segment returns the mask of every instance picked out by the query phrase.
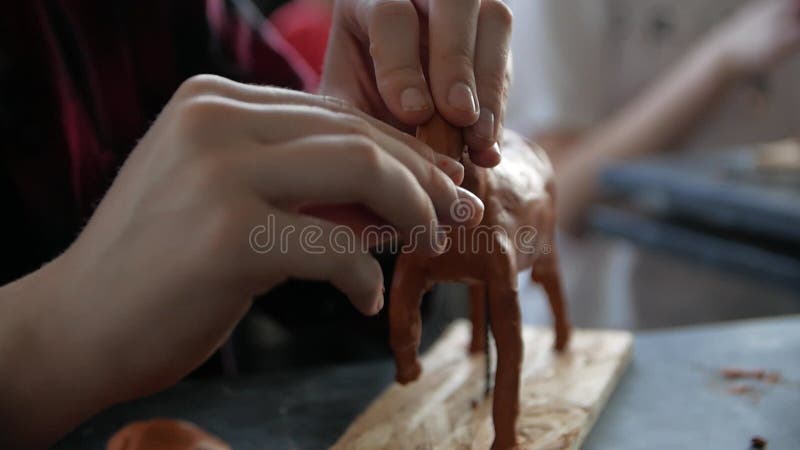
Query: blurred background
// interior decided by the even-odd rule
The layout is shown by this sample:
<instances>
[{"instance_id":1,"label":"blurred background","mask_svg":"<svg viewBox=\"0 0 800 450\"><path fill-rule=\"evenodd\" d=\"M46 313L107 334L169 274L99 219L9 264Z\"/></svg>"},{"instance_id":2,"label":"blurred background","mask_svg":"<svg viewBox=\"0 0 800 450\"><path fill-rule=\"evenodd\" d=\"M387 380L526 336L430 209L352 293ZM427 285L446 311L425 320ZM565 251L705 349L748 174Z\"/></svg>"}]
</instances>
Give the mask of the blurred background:
<instances>
[{"instance_id":1,"label":"blurred background","mask_svg":"<svg viewBox=\"0 0 800 450\"><path fill-rule=\"evenodd\" d=\"M797 55L800 23L799 1L698 0L694 1L625 0L581 1L513 0L516 31L513 41L515 71L506 124L545 146L554 161L560 185L562 224L572 232L562 233L562 268L575 323L582 326L642 329L800 312L800 146L800 59ZM526 282L522 287L528 317L547 318L541 301L529 302L537 289Z\"/></svg>"}]
</instances>

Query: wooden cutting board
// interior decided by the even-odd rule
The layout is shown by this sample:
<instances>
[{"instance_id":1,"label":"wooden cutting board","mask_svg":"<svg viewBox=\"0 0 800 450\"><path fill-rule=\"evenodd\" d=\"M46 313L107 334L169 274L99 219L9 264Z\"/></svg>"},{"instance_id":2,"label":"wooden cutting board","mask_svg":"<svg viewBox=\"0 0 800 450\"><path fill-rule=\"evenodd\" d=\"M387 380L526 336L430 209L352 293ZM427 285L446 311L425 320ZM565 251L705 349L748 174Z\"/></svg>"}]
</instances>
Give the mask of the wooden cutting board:
<instances>
[{"instance_id":1,"label":"wooden cutting board","mask_svg":"<svg viewBox=\"0 0 800 450\"><path fill-rule=\"evenodd\" d=\"M471 326L463 320L453 324L422 359L423 373L419 380L407 386L393 384L358 417L334 446L335 450L465 449L482 450L490 448L494 433L491 418L492 398L484 398L484 355L467 355ZM521 410L518 425L520 449L576 449L580 447L630 360L633 338L630 332L605 330L574 330L569 350L560 356L551 350L553 335L550 327L524 327L525 352L521 386Z\"/></svg>"}]
</instances>

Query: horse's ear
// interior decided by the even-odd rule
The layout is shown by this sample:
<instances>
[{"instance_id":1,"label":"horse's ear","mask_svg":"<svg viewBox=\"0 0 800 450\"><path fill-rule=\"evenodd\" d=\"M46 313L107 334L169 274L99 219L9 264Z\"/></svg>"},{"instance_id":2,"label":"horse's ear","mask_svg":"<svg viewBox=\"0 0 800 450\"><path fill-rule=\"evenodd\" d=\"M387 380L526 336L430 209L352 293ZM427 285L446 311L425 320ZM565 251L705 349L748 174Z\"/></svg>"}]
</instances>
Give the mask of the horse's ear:
<instances>
[{"instance_id":1,"label":"horse's ear","mask_svg":"<svg viewBox=\"0 0 800 450\"><path fill-rule=\"evenodd\" d=\"M416 137L428 145L438 153L446 155L460 162L463 153L465 144L463 137L462 130L450 124L436 112L431 119L426 123L417 127Z\"/></svg>"}]
</instances>

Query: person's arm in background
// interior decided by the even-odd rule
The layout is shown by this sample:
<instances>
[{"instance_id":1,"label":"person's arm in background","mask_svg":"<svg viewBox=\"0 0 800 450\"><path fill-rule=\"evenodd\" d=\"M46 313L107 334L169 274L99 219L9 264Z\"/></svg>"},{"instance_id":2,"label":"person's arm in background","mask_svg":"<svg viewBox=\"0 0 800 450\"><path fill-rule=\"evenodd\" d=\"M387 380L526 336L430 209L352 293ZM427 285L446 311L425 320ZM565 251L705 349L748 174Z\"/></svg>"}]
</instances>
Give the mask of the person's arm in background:
<instances>
[{"instance_id":1,"label":"person's arm in background","mask_svg":"<svg viewBox=\"0 0 800 450\"><path fill-rule=\"evenodd\" d=\"M589 203L595 198L598 173L610 162L634 157L662 150L686 135L705 113L714 108L732 85L768 69L800 46L800 3L796 0L757 0L742 7L732 18L715 29L679 62L636 99L611 116L592 127L581 131L561 133L543 133L533 137L551 154L557 175L559 220L563 228L573 230L579 226Z\"/></svg>"}]
</instances>

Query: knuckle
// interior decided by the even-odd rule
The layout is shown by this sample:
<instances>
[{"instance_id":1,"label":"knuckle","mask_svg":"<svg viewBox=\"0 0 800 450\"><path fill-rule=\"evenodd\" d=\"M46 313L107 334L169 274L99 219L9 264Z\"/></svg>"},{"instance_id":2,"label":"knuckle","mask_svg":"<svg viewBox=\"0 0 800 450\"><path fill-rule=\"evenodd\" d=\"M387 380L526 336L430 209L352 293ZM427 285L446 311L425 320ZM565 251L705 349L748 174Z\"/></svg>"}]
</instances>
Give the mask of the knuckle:
<instances>
[{"instance_id":1,"label":"knuckle","mask_svg":"<svg viewBox=\"0 0 800 450\"><path fill-rule=\"evenodd\" d=\"M438 191L443 191L450 190L452 184L448 177L437 167L432 164L426 164L426 176L431 189Z\"/></svg>"},{"instance_id":2,"label":"knuckle","mask_svg":"<svg viewBox=\"0 0 800 450\"><path fill-rule=\"evenodd\" d=\"M481 4L481 15L495 23L502 25L505 29L510 30L513 25L513 13L510 7L500 0L483 0Z\"/></svg>"},{"instance_id":3,"label":"knuckle","mask_svg":"<svg viewBox=\"0 0 800 450\"><path fill-rule=\"evenodd\" d=\"M437 155L435 151L426 145L417 145L417 142L411 142L409 146L413 152L417 154L431 164L431 165L437 163L436 155Z\"/></svg>"},{"instance_id":4,"label":"knuckle","mask_svg":"<svg viewBox=\"0 0 800 450\"><path fill-rule=\"evenodd\" d=\"M197 96L219 93L222 85L229 81L219 75L205 74L199 75L195 75L185 80L179 87L176 92L176 98L185 100Z\"/></svg>"},{"instance_id":5,"label":"knuckle","mask_svg":"<svg viewBox=\"0 0 800 450\"><path fill-rule=\"evenodd\" d=\"M344 99L335 96L329 95L322 95L321 99L324 105L335 111L343 113L351 114L355 114L357 110L356 109L353 104Z\"/></svg>"},{"instance_id":6,"label":"knuckle","mask_svg":"<svg viewBox=\"0 0 800 450\"><path fill-rule=\"evenodd\" d=\"M205 94L192 97L183 102L179 109L177 125L184 131L191 135L207 128L216 123L227 114L226 107L219 98L209 94Z\"/></svg>"},{"instance_id":7,"label":"knuckle","mask_svg":"<svg viewBox=\"0 0 800 450\"><path fill-rule=\"evenodd\" d=\"M383 170L384 162L384 156L382 150L371 140L363 136L354 136L349 139L348 147L360 169L371 175L379 176Z\"/></svg>"},{"instance_id":8,"label":"knuckle","mask_svg":"<svg viewBox=\"0 0 800 450\"><path fill-rule=\"evenodd\" d=\"M436 215L432 205L431 195L422 186L417 176L404 166L401 167L397 174L402 184L402 188L410 200L410 205L414 205L412 209L416 221L420 224L426 223L428 221L434 219ZM429 190L433 190L431 183L436 179L437 174L430 173L428 183L423 183L428 185Z\"/></svg>"},{"instance_id":9,"label":"knuckle","mask_svg":"<svg viewBox=\"0 0 800 450\"><path fill-rule=\"evenodd\" d=\"M453 197L448 200L453 201L457 197L454 186L448 177L437 168L435 166L429 165L427 177L428 179L428 191L432 194L431 197L434 197L433 193L441 193L438 198Z\"/></svg>"},{"instance_id":10,"label":"knuckle","mask_svg":"<svg viewBox=\"0 0 800 450\"><path fill-rule=\"evenodd\" d=\"M351 135L368 136L370 127L369 123L363 118L352 114L342 113L337 118L339 122L340 122L344 132Z\"/></svg>"},{"instance_id":11,"label":"knuckle","mask_svg":"<svg viewBox=\"0 0 800 450\"><path fill-rule=\"evenodd\" d=\"M370 27L389 20L416 20L417 16L416 9L409 0L375 0L369 16Z\"/></svg>"},{"instance_id":12,"label":"knuckle","mask_svg":"<svg viewBox=\"0 0 800 450\"><path fill-rule=\"evenodd\" d=\"M482 96L485 96L491 99L492 107L494 107L503 102L507 99L510 83L510 79L507 71L498 72L496 71L490 71L480 75L477 81L479 91L481 91Z\"/></svg>"},{"instance_id":13,"label":"knuckle","mask_svg":"<svg viewBox=\"0 0 800 450\"><path fill-rule=\"evenodd\" d=\"M376 64L376 76L379 89L394 85L400 83L416 82L422 78L421 70L417 67L412 67L405 65Z\"/></svg>"},{"instance_id":14,"label":"knuckle","mask_svg":"<svg viewBox=\"0 0 800 450\"><path fill-rule=\"evenodd\" d=\"M437 0L440 4L446 5L448 10L452 10L457 8L461 8L466 9L472 11L477 11L480 5L482 0Z\"/></svg>"},{"instance_id":15,"label":"knuckle","mask_svg":"<svg viewBox=\"0 0 800 450\"><path fill-rule=\"evenodd\" d=\"M451 68L460 71L465 71L471 74L474 61L474 57L472 49L462 46L456 46L446 50L446 54L441 57L442 67Z\"/></svg>"},{"instance_id":16,"label":"knuckle","mask_svg":"<svg viewBox=\"0 0 800 450\"><path fill-rule=\"evenodd\" d=\"M369 185L373 187L367 189L364 184L352 179L351 187L353 190L351 194L364 200L371 198L379 192L386 192L387 189L391 189L392 175L389 169L391 162L382 149L370 139L362 136L353 136L348 139L346 152L353 165L354 172L367 176L370 181Z\"/></svg>"}]
</instances>

